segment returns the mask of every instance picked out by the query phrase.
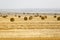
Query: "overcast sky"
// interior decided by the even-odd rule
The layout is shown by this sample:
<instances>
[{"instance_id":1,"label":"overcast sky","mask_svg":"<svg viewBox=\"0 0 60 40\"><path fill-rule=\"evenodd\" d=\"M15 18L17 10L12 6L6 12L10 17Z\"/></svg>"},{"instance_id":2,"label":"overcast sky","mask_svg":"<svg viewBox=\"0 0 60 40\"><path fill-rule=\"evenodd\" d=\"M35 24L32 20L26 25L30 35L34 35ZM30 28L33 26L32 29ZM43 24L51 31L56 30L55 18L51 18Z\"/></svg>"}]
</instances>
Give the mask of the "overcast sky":
<instances>
[{"instance_id":1,"label":"overcast sky","mask_svg":"<svg viewBox=\"0 0 60 40\"><path fill-rule=\"evenodd\" d=\"M58 8L59 10L60 6L60 0L0 0L0 9L14 9L27 8Z\"/></svg>"}]
</instances>

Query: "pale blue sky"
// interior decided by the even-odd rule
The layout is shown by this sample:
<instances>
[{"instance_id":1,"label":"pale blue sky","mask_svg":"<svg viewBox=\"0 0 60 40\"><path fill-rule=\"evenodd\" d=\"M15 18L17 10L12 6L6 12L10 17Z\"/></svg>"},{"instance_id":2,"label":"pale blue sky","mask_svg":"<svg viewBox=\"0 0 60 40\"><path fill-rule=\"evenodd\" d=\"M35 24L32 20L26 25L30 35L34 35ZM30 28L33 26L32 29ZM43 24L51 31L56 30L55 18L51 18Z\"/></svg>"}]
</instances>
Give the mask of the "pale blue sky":
<instances>
[{"instance_id":1,"label":"pale blue sky","mask_svg":"<svg viewBox=\"0 0 60 40\"><path fill-rule=\"evenodd\" d=\"M0 9L14 9L27 8L58 8L59 10L60 6L60 0L0 0Z\"/></svg>"}]
</instances>

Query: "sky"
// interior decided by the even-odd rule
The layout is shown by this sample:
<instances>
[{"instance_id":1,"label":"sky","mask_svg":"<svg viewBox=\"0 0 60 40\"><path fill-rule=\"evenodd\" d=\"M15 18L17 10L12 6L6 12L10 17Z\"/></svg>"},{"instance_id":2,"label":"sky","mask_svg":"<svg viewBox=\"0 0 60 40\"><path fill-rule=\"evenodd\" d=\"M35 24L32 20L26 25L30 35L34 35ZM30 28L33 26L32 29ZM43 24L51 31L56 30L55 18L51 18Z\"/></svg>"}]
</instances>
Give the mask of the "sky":
<instances>
[{"instance_id":1,"label":"sky","mask_svg":"<svg viewBox=\"0 0 60 40\"><path fill-rule=\"evenodd\" d=\"M59 10L60 6L60 0L0 0L0 9L15 9L28 8L58 8Z\"/></svg>"}]
</instances>

